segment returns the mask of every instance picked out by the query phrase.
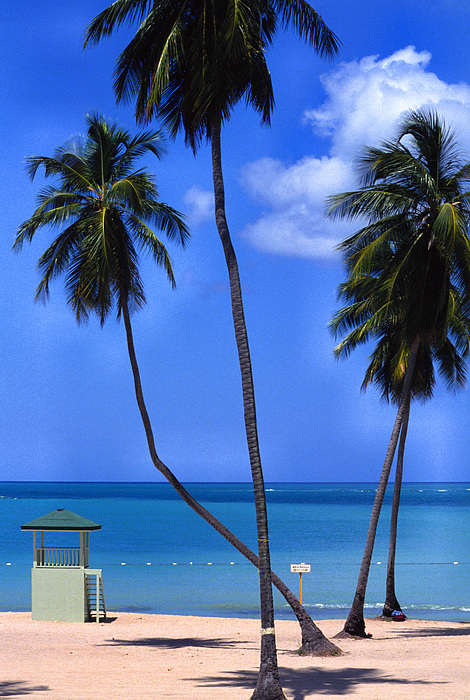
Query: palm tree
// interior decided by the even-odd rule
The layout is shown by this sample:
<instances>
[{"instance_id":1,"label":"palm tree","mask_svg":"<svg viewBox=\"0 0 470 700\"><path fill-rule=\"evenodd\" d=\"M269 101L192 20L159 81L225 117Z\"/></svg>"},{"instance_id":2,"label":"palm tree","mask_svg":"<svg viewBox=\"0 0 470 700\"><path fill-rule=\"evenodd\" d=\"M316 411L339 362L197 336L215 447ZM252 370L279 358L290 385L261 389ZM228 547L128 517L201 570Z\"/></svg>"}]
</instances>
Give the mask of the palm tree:
<instances>
[{"instance_id":1,"label":"palm tree","mask_svg":"<svg viewBox=\"0 0 470 700\"><path fill-rule=\"evenodd\" d=\"M470 244L468 234L470 215L470 163L463 162L454 135L433 111L415 111L407 114L400 125L396 140L365 150L360 161L361 189L329 198L330 215L351 218L363 217L369 222L339 246L345 252L348 279L340 288L340 296L351 302L336 315L331 324L335 333L350 331L335 350L337 356L347 355L359 344L373 338L392 341L396 344L391 373L401 385L398 410L374 502L368 534L353 604L342 632L366 637L363 610L365 594L378 519L398 439L418 374L426 364L421 359L431 358L448 384L463 385L465 380L464 358L468 355L470 336Z\"/></svg>"},{"instance_id":2,"label":"palm tree","mask_svg":"<svg viewBox=\"0 0 470 700\"><path fill-rule=\"evenodd\" d=\"M142 282L138 270L138 259L135 243L153 254L157 262L164 265L170 281L174 284L170 261L164 246L143 221L152 220L184 245L188 235L185 225L178 213L158 201L158 194L153 177L141 171L130 172L135 160L149 150L159 157L161 152L160 135L155 132L146 132L132 139L126 131L108 124L99 116L87 117L88 135L85 142L68 144L58 149L53 158L37 157L29 159L28 168L32 178L42 166L46 177L58 176L60 183L41 192L39 205L32 217L19 228L14 248L20 250L25 240L30 241L40 227L65 228L40 259L38 265L43 275L37 290L37 298L48 298L50 281L61 274L66 276L67 301L72 307L79 322L87 320L90 313L95 313L103 324L115 305L123 316L137 400L144 426L153 463L188 505L232 544L240 553L257 567L259 559L249 548L188 493L168 467L160 460L156 451L153 433L143 395L130 318L130 310L141 307L145 302ZM300 624L302 632L301 652L324 655L341 653L337 646L326 639L290 590L275 573L271 571L273 582L291 606Z\"/></svg>"},{"instance_id":3,"label":"palm tree","mask_svg":"<svg viewBox=\"0 0 470 700\"><path fill-rule=\"evenodd\" d=\"M331 55L337 51L337 39L306 0L252 0L242 3L231 0L170 0L117 0L96 17L87 28L85 44L96 42L109 35L125 21L139 21L140 25L135 36L118 58L115 85L118 100L136 98L136 119L147 122L153 117L161 117L173 137L182 129L187 142L195 152L203 139L211 142L216 224L224 251L230 282L232 310L241 374L246 434L254 489L258 542L261 620L261 662L257 685L253 698L285 698L278 677L266 502L258 438L253 378L237 261L231 240L225 213L225 193L222 170L221 141L221 125L229 118L233 108L244 97L268 124L273 105L273 91L264 51L272 41L279 21L284 26L293 25L301 37L309 41L320 54Z\"/></svg>"}]
</instances>

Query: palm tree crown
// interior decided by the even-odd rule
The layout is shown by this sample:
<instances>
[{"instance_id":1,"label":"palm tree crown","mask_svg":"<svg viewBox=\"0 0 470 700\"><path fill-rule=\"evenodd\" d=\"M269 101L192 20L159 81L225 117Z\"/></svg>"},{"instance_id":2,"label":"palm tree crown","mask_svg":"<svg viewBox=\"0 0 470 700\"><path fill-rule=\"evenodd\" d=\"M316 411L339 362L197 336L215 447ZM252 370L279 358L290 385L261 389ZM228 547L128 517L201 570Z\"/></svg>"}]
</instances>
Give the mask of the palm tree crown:
<instances>
[{"instance_id":1,"label":"palm tree crown","mask_svg":"<svg viewBox=\"0 0 470 700\"><path fill-rule=\"evenodd\" d=\"M228 119L234 106L244 97L260 114L262 121L268 122L274 104L271 80L265 57L265 50L272 41L278 24L293 25L301 37L310 42L321 55L333 55L338 49L338 40L314 9L305 0L253 0L241 3L232 0L173 0L117 0L89 23L85 43L94 43L109 35L126 21L138 21L140 25L133 39L119 56L115 74L115 89L118 99L136 99L136 117L142 121L148 121L154 116L160 116L174 137L181 127L188 142L195 151L202 138L211 138L213 122Z\"/></svg>"},{"instance_id":2,"label":"palm tree crown","mask_svg":"<svg viewBox=\"0 0 470 700\"><path fill-rule=\"evenodd\" d=\"M346 260L348 279L340 288L340 297L350 303L334 317L331 325L335 333L350 331L335 350L336 356L347 355L359 343L364 343L371 337L380 338L365 378L365 385L373 380L380 382L385 396L400 397L406 362L413 340L419 336L420 346L418 365L423 375L421 383L415 376L413 392L429 394L434 375L430 359L437 362L441 373L449 384L464 384L465 368L459 353L468 351L468 318L470 294L470 244L468 233L470 218L470 163L464 163L458 152L454 135L434 113L419 111L408 114L403 121L396 141L384 143L382 147L366 149L360 162L363 188L330 198L330 215L352 218L367 217L368 224L341 244ZM388 384L379 370L385 354L388 358L387 374L392 382Z\"/></svg>"},{"instance_id":3,"label":"palm tree crown","mask_svg":"<svg viewBox=\"0 0 470 700\"><path fill-rule=\"evenodd\" d=\"M143 170L133 170L136 160L149 151L159 157L162 152L162 140L158 132L147 131L133 137L125 130L107 122L98 115L87 116L88 132L86 138L59 147L53 157L32 157L28 159L28 170L32 178L42 166L46 178L55 177L58 181L39 193L39 205L32 216L19 229L13 248L21 250L24 240L30 241L39 228L46 226L61 231L37 262L43 276L37 289L37 297L48 298L51 280L64 273L68 302L74 310L78 321L88 319L90 312L97 314L103 324L114 305L120 315L123 301L137 309L146 302L138 267L139 251L150 252L156 261L163 266L172 285L174 280L170 259L165 246L148 225L156 225L171 238L184 245L188 237L188 232L180 213L158 200L158 192L153 175Z\"/></svg>"}]
</instances>

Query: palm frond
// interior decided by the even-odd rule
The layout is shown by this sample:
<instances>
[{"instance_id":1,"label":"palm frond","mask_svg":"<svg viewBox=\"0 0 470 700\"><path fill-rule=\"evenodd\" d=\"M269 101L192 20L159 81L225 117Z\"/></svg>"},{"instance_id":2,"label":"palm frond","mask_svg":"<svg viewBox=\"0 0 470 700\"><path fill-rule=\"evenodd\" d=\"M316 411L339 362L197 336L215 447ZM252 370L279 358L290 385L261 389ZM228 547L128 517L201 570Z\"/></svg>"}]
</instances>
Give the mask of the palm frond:
<instances>
[{"instance_id":1,"label":"palm frond","mask_svg":"<svg viewBox=\"0 0 470 700\"><path fill-rule=\"evenodd\" d=\"M270 4L275 16L279 16L281 24L286 27L293 26L298 35L303 39L309 42L321 56L334 56L339 50L341 43L337 36L330 30L321 17L305 0L273 0Z\"/></svg>"},{"instance_id":2,"label":"palm frond","mask_svg":"<svg viewBox=\"0 0 470 700\"><path fill-rule=\"evenodd\" d=\"M111 35L113 31L125 23L130 25L136 21L141 21L144 16L147 9L152 4L152 0L117 0L104 10L95 18L89 24L86 28L84 46L98 42L102 37Z\"/></svg>"},{"instance_id":3,"label":"palm frond","mask_svg":"<svg viewBox=\"0 0 470 700\"><path fill-rule=\"evenodd\" d=\"M62 187L66 187L71 191L82 192L93 187L93 183L92 174L78 155L68 150L59 149L56 154L57 157L42 157L34 156L27 159L26 164L27 172L33 180L38 169L43 166L45 178L59 176Z\"/></svg>"}]
</instances>

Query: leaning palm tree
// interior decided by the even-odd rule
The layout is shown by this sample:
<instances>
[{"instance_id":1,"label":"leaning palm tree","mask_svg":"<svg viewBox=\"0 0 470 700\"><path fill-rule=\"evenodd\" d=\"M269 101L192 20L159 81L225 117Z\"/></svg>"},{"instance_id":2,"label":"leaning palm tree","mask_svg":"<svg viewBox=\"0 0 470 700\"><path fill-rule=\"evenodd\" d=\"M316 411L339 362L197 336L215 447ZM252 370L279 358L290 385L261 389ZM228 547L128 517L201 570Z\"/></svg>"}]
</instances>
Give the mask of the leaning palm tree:
<instances>
[{"instance_id":1,"label":"leaning palm tree","mask_svg":"<svg viewBox=\"0 0 470 700\"><path fill-rule=\"evenodd\" d=\"M87 139L83 142L68 144L58 150L53 158L35 157L29 160L29 171L33 178L40 167L44 168L46 177L57 177L60 183L41 192L39 206L31 218L20 227L14 247L19 250L25 241L30 241L40 228L65 228L40 259L38 264L43 276L37 290L37 297L48 298L51 279L65 273L68 302L74 310L78 321L84 321L94 312L103 324L115 305L123 316L138 405L144 425L150 453L154 465L192 509L214 528L254 565L258 567L258 557L189 493L157 455L153 433L144 398L136 356L129 310L140 308L145 302L142 281L139 274L136 244L152 253L157 262L163 264L170 280L174 283L169 257L164 246L144 222L152 221L184 245L188 234L185 225L178 213L158 201L158 194L153 177L141 171L131 172L135 160L148 150L158 156L161 152L161 138L157 132L147 132L133 139L125 131L109 125L97 116L87 118L89 128ZM292 608L301 626L302 642L300 652L318 655L339 655L341 651L321 633L294 595L275 573L271 572L273 582Z\"/></svg>"},{"instance_id":2,"label":"leaning palm tree","mask_svg":"<svg viewBox=\"0 0 470 700\"><path fill-rule=\"evenodd\" d=\"M378 520L399 436L408 407L421 357L430 356L448 383L463 384L465 380L464 360L469 350L470 328L470 244L468 234L470 219L470 163L465 163L460 155L454 135L433 111L415 111L407 114L401 123L396 140L365 150L360 161L361 189L329 198L330 216L367 218L368 224L341 244L346 260L348 279L340 288L340 296L350 303L334 317L331 326L336 333L348 332L335 351L337 356L347 355L359 344L371 339L383 337L391 329L397 348L394 363L395 375L402 383L397 414L375 498L354 600L343 631L347 634L366 636L363 609L369 570Z\"/></svg>"},{"instance_id":3,"label":"leaning palm tree","mask_svg":"<svg viewBox=\"0 0 470 700\"><path fill-rule=\"evenodd\" d=\"M257 685L253 698L283 698L277 667L267 513L263 475L258 440L253 378L237 261L226 219L221 150L221 128L240 99L246 99L261 116L263 122L268 123L273 106L272 86L264 51L272 41L278 24L293 25L299 34L310 42L320 54L331 55L337 51L337 39L306 0L252 0L242 3L231 0L132 0L117 0L91 22L87 29L85 43L93 43L110 34L125 22L139 21L140 25L135 36L118 58L115 85L118 100L136 100L136 119L147 122L153 117L161 118L174 138L181 129L194 152L205 138L211 143L216 225L223 246L230 282L232 310L241 372L246 433L254 490L258 540L261 620L261 662Z\"/></svg>"}]
</instances>

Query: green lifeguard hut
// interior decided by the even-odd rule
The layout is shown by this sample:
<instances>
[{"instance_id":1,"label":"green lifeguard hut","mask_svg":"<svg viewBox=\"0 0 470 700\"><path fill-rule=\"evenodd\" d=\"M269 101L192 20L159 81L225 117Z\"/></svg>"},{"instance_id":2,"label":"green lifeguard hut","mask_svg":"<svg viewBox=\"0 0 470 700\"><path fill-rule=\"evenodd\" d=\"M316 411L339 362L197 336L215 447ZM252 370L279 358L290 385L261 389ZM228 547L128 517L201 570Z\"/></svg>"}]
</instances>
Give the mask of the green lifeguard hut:
<instances>
[{"instance_id":1,"label":"green lifeguard hut","mask_svg":"<svg viewBox=\"0 0 470 700\"><path fill-rule=\"evenodd\" d=\"M59 509L21 526L21 530L33 532L32 604L32 619L46 621L84 622L94 620L99 623L101 618L106 620L106 614L101 569L89 569L89 536L91 531L101 530L101 525L64 509ZM79 546L45 546L44 533L79 533ZM37 541L37 533L40 533L40 542Z\"/></svg>"}]
</instances>

